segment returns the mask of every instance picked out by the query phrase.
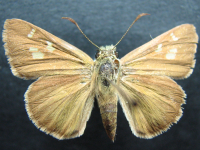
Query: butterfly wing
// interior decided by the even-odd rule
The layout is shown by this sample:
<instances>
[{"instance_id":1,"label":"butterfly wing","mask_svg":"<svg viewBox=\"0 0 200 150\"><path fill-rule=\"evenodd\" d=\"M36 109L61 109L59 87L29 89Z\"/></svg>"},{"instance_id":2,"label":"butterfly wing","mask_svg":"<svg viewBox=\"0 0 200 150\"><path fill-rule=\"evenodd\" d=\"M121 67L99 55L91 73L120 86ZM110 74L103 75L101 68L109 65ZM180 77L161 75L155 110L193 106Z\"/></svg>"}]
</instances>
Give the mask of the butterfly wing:
<instances>
[{"instance_id":1,"label":"butterfly wing","mask_svg":"<svg viewBox=\"0 0 200 150\"><path fill-rule=\"evenodd\" d=\"M33 79L37 78L41 76L46 76L60 74L74 75L75 74L89 74L93 65L93 60L86 54L77 48L42 29L32 24L22 20L18 19L9 19L5 21L3 35L3 40L5 43L4 47L10 64L11 65L11 69L14 75L21 78L29 79Z\"/></svg>"},{"instance_id":2,"label":"butterfly wing","mask_svg":"<svg viewBox=\"0 0 200 150\"><path fill-rule=\"evenodd\" d=\"M59 139L67 139L81 136L85 130L86 124L90 116L92 108L93 108L94 96L93 90L91 86L91 79L84 75L76 75L72 76L62 75L58 75L54 76L47 76L41 77L31 85L29 87L25 95L26 107L27 112L30 118L36 126L46 133L51 135Z\"/></svg>"},{"instance_id":3,"label":"butterfly wing","mask_svg":"<svg viewBox=\"0 0 200 150\"><path fill-rule=\"evenodd\" d=\"M181 87L174 81L171 78L179 79L186 78L191 74L195 64L194 55L196 51L198 39L194 25L185 24L174 28L163 34L126 55L121 60L122 76L119 82L119 86L128 97L126 98L120 94L120 102L126 117L133 133L137 136L143 138L151 138L167 130L172 124L177 122L182 115L181 105L184 103L185 94Z\"/></svg>"},{"instance_id":4,"label":"butterfly wing","mask_svg":"<svg viewBox=\"0 0 200 150\"><path fill-rule=\"evenodd\" d=\"M140 47L124 56L121 60L122 67L124 74L138 74L142 75L143 74L148 75L146 74L153 75L163 75L168 76L172 78L177 79L187 78L192 72L193 68L195 64L194 55L196 52L197 45L196 44L198 41L198 37L195 30L195 26L188 24L183 24L172 29L166 32Z\"/></svg>"},{"instance_id":5,"label":"butterfly wing","mask_svg":"<svg viewBox=\"0 0 200 150\"><path fill-rule=\"evenodd\" d=\"M137 137L146 138L151 138L162 133L162 132L167 130L172 124L178 121L182 114L181 106L184 102L185 95L184 92L178 84L168 77L164 76L138 75L126 75L120 82L120 87L129 98L124 100L124 97L120 96L120 102L122 106L123 110L128 121L132 131Z\"/></svg>"},{"instance_id":6,"label":"butterfly wing","mask_svg":"<svg viewBox=\"0 0 200 150\"><path fill-rule=\"evenodd\" d=\"M3 36L4 45L9 62L11 66L11 69L14 75L26 79L34 79L39 77L39 79L30 85L25 95L26 108L29 116L35 125L43 131L59 139L72 138L82 135L85 129L86 123L90 116L93 105L94 96L93 91L93 86L91 73L93 65L93 60L86 54L72 45L58 38L44 30L32 24L22 20L16 19L12 19L10 20L6 20L4 27Z\"/></svg>"}]
</instances>

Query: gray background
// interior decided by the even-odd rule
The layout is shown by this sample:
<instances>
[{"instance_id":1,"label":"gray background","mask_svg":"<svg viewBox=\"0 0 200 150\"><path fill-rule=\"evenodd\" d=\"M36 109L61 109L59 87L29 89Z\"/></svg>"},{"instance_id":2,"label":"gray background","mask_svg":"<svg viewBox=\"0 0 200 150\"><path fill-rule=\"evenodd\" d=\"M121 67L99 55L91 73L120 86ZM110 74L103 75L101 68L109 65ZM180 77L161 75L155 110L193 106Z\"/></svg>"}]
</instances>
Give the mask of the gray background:
<instances>
[{"instance_id":1,"label":"gray background","mask_svg":"<svg viewBox=\"0 0 200 150\"><path fill-rule=\"evenodd\" d=\"M62 20L61 17L70 17L77 21L84 32L93 42L100 46L102 45L115 44L121 37L138 14L143 13L148 13L152 15L143 17L133 26L127 35L117 47L120 57L143 44L151 40L150 35L154 38L164 32L178 25L185 23L190 23L196 26L198 34L200 33L200 0L142 0L138 1L134 0L117 0L113 1L99 0L51 0L47 1L41 0L29 0L25 1L21 0L0 0L0 28L3 29L4 20L12 18L19 18L30 22L65 40L84 51L93 58L96 51L96 47L89 43L72 23L66 20ZM196 55L197 61L193 74L187 79L177 81L187 93L187 104L183 105L184 109L184 115L177 124L172 126L170 130L163 134L150 140L139 139L132 134L127 121L122 111L121 106L119 106L118 117L118 123L116 140L113 144L107 136L102 124L98 107L96 102L84 134L79 138L60 141L42 132L36 128L28 118L24 106L23 96L28 86L34 81L26 81L13 76L11 72L4 53L3 42L0 42L0 53L0 148L5 150L16 149L26 150L31 149L43 150L73 149L83 150L94 149L112 149L127 150L131 149L138 150L153 150L157 149L182 150L193 150L200 149L199 142L200 144L200 103L199 94L200 58L199 47Z\"/></svg>"}]
</instances>

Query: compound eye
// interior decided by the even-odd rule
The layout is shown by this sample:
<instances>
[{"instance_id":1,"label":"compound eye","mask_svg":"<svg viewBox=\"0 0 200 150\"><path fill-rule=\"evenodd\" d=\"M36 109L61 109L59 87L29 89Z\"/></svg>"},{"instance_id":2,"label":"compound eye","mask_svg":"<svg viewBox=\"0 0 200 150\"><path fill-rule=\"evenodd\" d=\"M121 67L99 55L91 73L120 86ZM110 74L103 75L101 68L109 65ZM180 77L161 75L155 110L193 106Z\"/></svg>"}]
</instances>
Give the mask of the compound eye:
<instances>
[{"instance_id":1,"label":"compound eye","mask_svg":"<svg viewBox=\"0 0 200 150\"><path fill-rule=\"evenodd\" d=\"M95 55L96 60L99 56L99 53L100 51L98 49Z\"/></svg>"},{"instance_id":2,"label":"compound eye","mask_svg":"<svg viewBox=\"0 0 200 150\"><path fill-rule=\"evenodd\" d=\"M118 52L115 52L115 56L118 58L119 57Z\"/></svg>"}]
</instances>

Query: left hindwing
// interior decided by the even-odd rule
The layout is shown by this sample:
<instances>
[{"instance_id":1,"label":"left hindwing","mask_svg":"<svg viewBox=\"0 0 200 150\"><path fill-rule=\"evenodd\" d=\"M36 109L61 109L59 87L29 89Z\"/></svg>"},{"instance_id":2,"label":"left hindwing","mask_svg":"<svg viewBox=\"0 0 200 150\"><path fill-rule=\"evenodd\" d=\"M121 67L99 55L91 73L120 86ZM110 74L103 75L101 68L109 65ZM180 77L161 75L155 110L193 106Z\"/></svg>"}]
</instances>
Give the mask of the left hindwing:
<instances>
[{"instance_id":1,"label":"left hindwing","mask_svg":"<svg viewBox=\"0 0 200 150\"><path fill-rule=\"evenodd\" d=\"M29 116L33 123L39 128L43 131L59 139L68 139L78 137L82 135L85 129L86 125L91 113L93 107L94 97L94 91L91 83L90 78L84 75L76 75L72 76L64 75L56 75L54 76L47 76L41 77L36 81L30 85L25 95L26 109Z\"/></svg>"},{"instance_id":2,"label":"left hindwing","mask_svg":"<svg viewBox=\"0 0 200 150\"><path fill-rule=\"evenodd\" d=\"M93 60L86 54L74 46L64 41L42 29L32 24L22 20L18 19L9 19L5 21L3 36L3 40L5 43L4 47L5 47L7 57L11 66L11 69L14 75L23 78L27 79L36 78L43 76L62 74L72 75L77 74L89 74L93 65Z\"/></svg>"}]
</instances>

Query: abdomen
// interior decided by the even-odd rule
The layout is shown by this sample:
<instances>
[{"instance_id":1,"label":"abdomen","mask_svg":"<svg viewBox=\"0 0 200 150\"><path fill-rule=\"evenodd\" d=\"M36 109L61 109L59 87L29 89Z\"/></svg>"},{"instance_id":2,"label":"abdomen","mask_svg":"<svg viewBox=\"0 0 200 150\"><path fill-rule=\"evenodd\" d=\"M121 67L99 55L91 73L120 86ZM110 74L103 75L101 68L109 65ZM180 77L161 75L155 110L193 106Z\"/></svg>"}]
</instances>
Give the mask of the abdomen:
<instances>
[{"instance_id":1,"label":"abdomen","mask_svg":"<svg viewBox=\"0 0 200 150\"><path fill-rule=\"evenodd\" d=\"M98 73L97 82L96 80L97 85L96 90L96 96L100 110L101 115L103 124L109 138L113 141L114 141L115 136L116 132L117 120L117 104L118 98L115 90L116 90L110 83L108 80L108 79L113 82L115 82L114 68L111 62L107 61L103 63L102 63L99 68Z\"/></svg>"}]
</instances>

